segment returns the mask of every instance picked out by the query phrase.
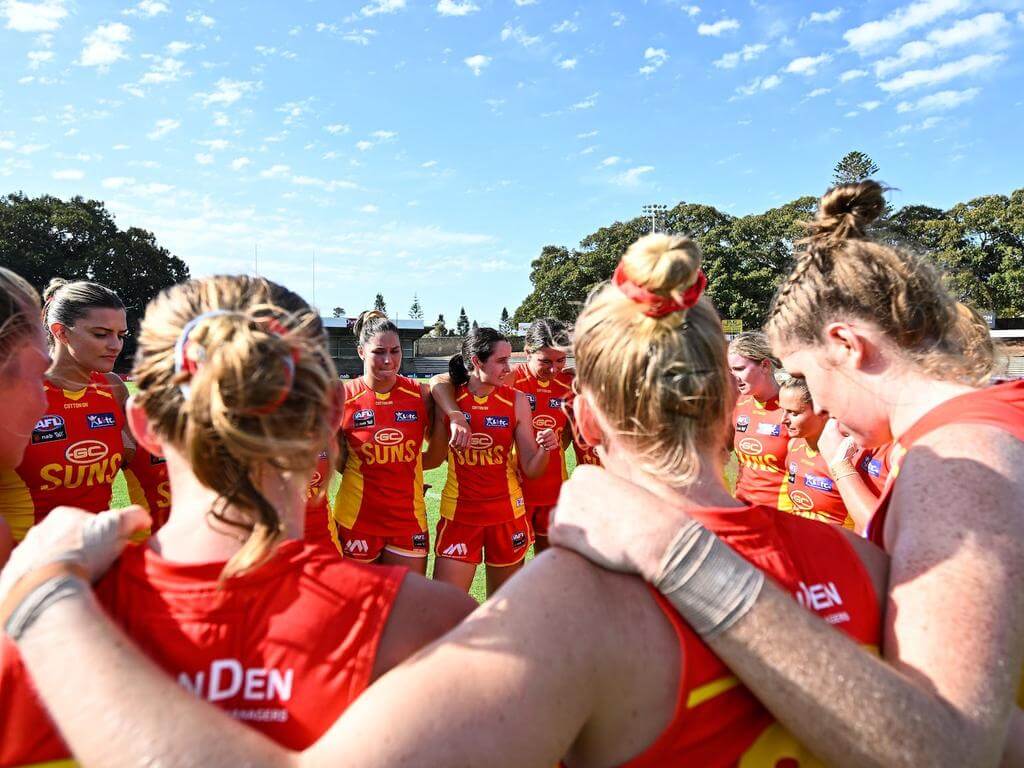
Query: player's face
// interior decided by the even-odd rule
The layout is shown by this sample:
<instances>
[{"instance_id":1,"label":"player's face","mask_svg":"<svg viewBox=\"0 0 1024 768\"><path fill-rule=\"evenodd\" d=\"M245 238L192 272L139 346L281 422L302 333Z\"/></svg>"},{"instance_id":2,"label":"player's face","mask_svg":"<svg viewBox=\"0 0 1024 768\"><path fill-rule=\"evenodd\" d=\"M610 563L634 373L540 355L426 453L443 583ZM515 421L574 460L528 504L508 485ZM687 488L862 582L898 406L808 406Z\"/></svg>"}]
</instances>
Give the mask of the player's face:
<instances>
[{"instance_id":1,"label":"player's face","mask_svg":"<svg viewBox=\"0 0 1024 768\"><path fill-rule=\"evenodd\" d=\"M827 420L827 416L815 414L811 404L803 402L801 396L796 390L785 388L780 391L779 398L779 403L784 412L783 421L791 438L804 438L815 440L819 437Z\"/></svg>"},{"instance_id":2,"label":"player's face","mask_svg":"<svg viewBox=\"0 0 1024 768\"><path fill-rule=\"evenodd\" d=\"M105 373L112 371L123 346L127 330L125 310L105 308L93 308L71 326L58 326L63 329L58 338L67 345L75 361L85 369L96 372Z\"/></svg>"},{"instance_id":3,"label":"player's face","mask_svg":"<svg viewBox=\"0 0 1024 768\"><path fill-rule=\"evenodd\" d=\"M400 370L402 359L402 351L398 334L390 331L373 335L366 343L359 348L359 353L364 361L364 372L376 381L394 379Z\"/></svg>"},{"instance_id":4,"label":"player's face","mask_svg":"<svg viewBox=\"0 0 1024 768\"><path fill-rule=\"evenodd\" d=\"M499 386L505 383L511 372L510 360L512 351L510 343L506 341L500 341L495 344L487 361L480 361L479 358L474 358L474 369L478 372L481 383L494 386Z\"/></svg>"},{"instance_id":5,"label":"player's face","mask_svg":"<svg viewBox=\"0 0 1024 768\"><path fill-rule=\"evenodd\" d=\"M531 372L535 377L542 379L550 379L556 376L565 369L567 354L550 347L544 347L531 353L528 358L528 365Z\"/></svg>"},{"instance_id":6,"label":"player's face","mask_svg":"<svg viewBox=\"0 0 1024 768\"><path fill-rule=\"evenodd\" d=\"M0 383L8 408L4 417L0 422L0 469L12 470L20 464L25 449L29 442L33 428L45 412L47 401L44 386L44 376L51 362L41 327L14 350L6 365L0 368Z\"/></svg>"},{"instance_id":7,"label":"player's face","mask_svg":"<svg viewBox=\"0 0 1024 768\"><path fill-rule=\"evenodd\" d=\"M760 363L738 354L729 353L728 358L729 369L735 379L738 392L742 395L751 395L761 400L767 399L775 394L775 383L772 376L770 364L765 360Z\"/></svg>"}]
</instances>

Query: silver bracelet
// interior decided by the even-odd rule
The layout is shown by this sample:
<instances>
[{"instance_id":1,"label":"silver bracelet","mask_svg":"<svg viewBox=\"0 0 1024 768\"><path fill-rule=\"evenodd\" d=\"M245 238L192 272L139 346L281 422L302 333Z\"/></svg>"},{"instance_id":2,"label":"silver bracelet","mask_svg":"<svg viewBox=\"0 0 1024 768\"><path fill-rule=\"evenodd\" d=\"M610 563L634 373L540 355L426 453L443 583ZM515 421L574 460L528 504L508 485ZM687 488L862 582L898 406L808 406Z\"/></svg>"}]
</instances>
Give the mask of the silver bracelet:
<instances>
[{"instance_id":1,"label":"silver bracelet","mask_svg":"<svg viewBox=\"0 0 1024 768\"><path fill-rule=\"evenodd\" d=\"M4 626L4 632L16 643L46 609L63 599L90 591L89 584L74 574L61 574L42 583L25 596L13 611Z\"/></svg>"},{"instance_id":2,"label":"silver bracelet","mask_svg":"<svg viewBox=\"0 0 1024 768\"><path fill-rule=\"evenodd\" d=\"M750 610L764 585L765 577L763 572L742 558L714 534L695 521L689 521L677 534L663 556L656 576L652 583L669 601L700 636L708 638L726 630Z\"/></svg>"}]
</instances>

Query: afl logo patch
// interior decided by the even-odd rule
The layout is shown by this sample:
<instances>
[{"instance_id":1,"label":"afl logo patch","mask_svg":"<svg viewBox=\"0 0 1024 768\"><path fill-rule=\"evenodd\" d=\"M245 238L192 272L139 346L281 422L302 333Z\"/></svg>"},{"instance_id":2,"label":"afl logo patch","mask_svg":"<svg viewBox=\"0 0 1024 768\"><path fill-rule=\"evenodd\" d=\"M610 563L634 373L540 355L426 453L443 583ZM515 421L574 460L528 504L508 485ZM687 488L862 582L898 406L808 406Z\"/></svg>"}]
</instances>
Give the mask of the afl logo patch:
<instances>
[{"instance_id":1,"label":"afl logo patch","mask_svg":"<svg viewBox=\"0 0 1024 768\"><path fill-rule=\"evenodd\" d=\"M491 447L493 444L493 440L490 435L482 433L474 433L470 436L469 443L469 448L476 450L484 450Z\"/></svg>"},{"instance_id":2,"label":"afl logo patch","mask_svg":"<svg viewBox=\"0 0 1024 768\"><path fill-rule=\"evenodd\" d=\"M86 414L89 430L117 427L117 422L113 413L101 413L99 414Z\"/></svg>"},{"instance_id":3,"label":"afl logo patch","mask_svg":"<svg viewBox=\"0 0 1024 768\"><path fill-rule=\"evenodd\" d=\"M63 418L57 415L44 415L36 424L32 432L31 439L32 444L37 444L63 440L67 439L67 435L65 422Z\"/></svg>"},{"instance_id":4,"label":"afl logo patch","mask_svg":"<svg viewBox=\"0 0 1024 768\"><path fill-rule=\"evenodd\" d=\"M363 428L373 426L375 423L375 417L373 409L364 409L355 412L353 415L353 422L354 428Z\"/></svg>"},{"instance_id":5,"label":"afl logo patch","mask_svg":"<svg viewBox=\"0 0 1024 768\"><path fill-rule=\"evenodd\" d=\"M735 429L737 432L744 433L746 432L749 426L749 417L745 415L741 415L736 419Z\"/></svg>"},{"instance_id":6,"label":"afl logo patch","mask_svg":"<svg viewBox=\"0 0 1024 768\"><path fill-rule=\"evenodd\" d=\"M739 451L749 455L760 455L763 451L763 446L760 441L752 437L748 437L741 440L738 444Z\"/></svg>"},{"instance_id":7,"label":"afl logo patch","mask_svg":"<svg viewBox=\"0 0 1024 768\"><path fill-rule=\"evenodd\" d=\"M412 540L413 548L417 550L424 550L427 548L428 538L426 533L417 533L412 536Z\"/></svg>"},{"instance_id":8,"label":"afl logo patch","mask_svg":"<svg viewBox=\"0 0 1024 768\"><path fill-rule=\"evenodd\" d=\"M374 436L374 441L382 445L396 445L402 442L404 436L400 430L393 428L384 428L376 432Z\"/></svg>"},{"instance_id":9,"label":"afl logo patch","mask_svg":"<svg viewBox=\"0 0 1024 768\"><path fill-rule=\"evenodd\" d=\"M529 403L531 411L536 411L536 398L534 394L525 393Z\"/></svg>"},{"instance_id":10,"label":"afl logo patch","mask_svg":"<svg viewBox=\"0 0 1024 768\"><path fill-rule=\"evenodd\" d=\"M493 429L504 428L508 428L511 420L506 416L485 416L484 421L484 427Z\"/></svg>"},{"instance_id":11,"label":"afl logo patch","mask_svg":"<svg viewBox=\"0 0 1024 768\"><path fill-rule=\"evenodd\" d=\"M805 492L801 490L790 491L790 498L794 505L796 507L801 510L808 511L813 509L813 502L810 496Z\"/></svg>"},{"instance_id":12,"label":"afl logo patch","mask_svg":"<svg viewBox=\"0 0 1024 768\"><path fill-rule=\"evenodd\" d=\"M66 459L70 462L76 464L89 464L104 459L110 450L106 444L97 440L82 440L68 447L65 454Z\"/></svg>"},{"instance_id":13,"label":"afl logo patch","mask_svg":"<svg viewBox=\"0 0 1024 768\"><path fill-rule=\"evenodd\" d=\"M539 430L548 429L555 429L556 425L556 421L553 416L545 414L534 416L533 423L534 427Z\"/></svg>"},{"instance_id":14,"label":"afl logo patch","mask_svg":"<svg viewBox=\"0 0 1024 768\"><path fill-rule=\"evenodd\" d=\"M395 423L410 423L418 421L418 412L414 410L400 410L395 412Z\"/></svg>"}]
</instances>

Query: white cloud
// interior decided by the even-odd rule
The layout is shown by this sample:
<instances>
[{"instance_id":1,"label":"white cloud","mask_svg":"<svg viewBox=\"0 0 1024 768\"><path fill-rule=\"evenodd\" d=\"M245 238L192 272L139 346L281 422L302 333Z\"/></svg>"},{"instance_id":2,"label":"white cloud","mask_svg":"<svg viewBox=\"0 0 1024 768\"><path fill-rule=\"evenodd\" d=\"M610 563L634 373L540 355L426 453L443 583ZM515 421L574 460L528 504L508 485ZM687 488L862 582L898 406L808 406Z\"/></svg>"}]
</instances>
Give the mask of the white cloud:
<instances>
[{"instance_id":1,"label":"white cloud","mask_svg":"<svg viewBox=\"0 0 1024 768\"><path fill-rule=\"evenodd\" d=\"M181 123L178 119L166 118L157 121L153 130L146 135L151 140L157 140L180 127Z\"/></svg>"},{"instance_id":2,"label":"white cloud","mask_svg":"<svg viewBox=\"0 0 1024 768\"><path fill-rule=\"evenodd\" d=\"M773 74L766 77L755 77L748 85L737 87L736 92L745 96L749 96L760 91L765 91L773 89L780 85L782 81L781 77Z\"/></svg>"},{"instance_id":3,"label":"white cloud","mask_svg":"<svg viewBox=\"0 0 1024 768\"><path fill-rule=\"evenodd\" d=\"M561 59L556 62L558 67L564 70L572 70L576 68L578 62L576 58L570 58L568 59Z\"/></svg>"},{"instance_id":4,"label":"white cloud","mask_svg":"<svg viewBox=\"0 0 1024 768\"><path fill-rule=\"evenodd\" d=\"M27 55L29 62L28 66L30 70L38 70L42 64L50 62L54 59L54 55L53 51L40 50L36 51L29 51Z\"/></svg>"},{"instance_id":5,"label":"white cloud","mask_svg":"<svg viewBox=\"0 0 1024 768\"><path fill-rule=\"evenodd\" d=\"M122 15L137 16L151 18L162 13L166 13L170 10L165 3L158 0L142 0L135 7L124 10Z\"/></svg>"},{"instance_id":6,"label":"white cloud","mask_svg":"<svg viewBox=\"0 0 1024 768\"><path fill-rule=\"evenodd\" d=\"M857 69L852 69L843 72L840 76L840 81L845 83L868 75L867 70Z\"/></svg>"},{"instance_id":7,"label":"white cloud","mask_svg":"<svg viewBox=\"0 0 1024 768\"><path fill-rule=\"evenodd\" d=\"M805 56L792 60L786 67L784 71L788 73L809 76L816 74L820 66L831 61L831 56L824 53L815 57Z\"/></svg>"},{"instance_id":8,"label":"white cloud","mask_svg":"<svg viewBox=\"0 0 1024 768\"><path fill-rule=\"evenodd\" d=\"M346 180L328 180L301 175L293 175L290 179L291 183L298 186L315 187L330 192L336 191L338 189L358 189L358 185L353 182Z\"/></svg>"},{"instance_id":9,"label":"white cloud","mask_svg":"<svg viewBox=\"0 0 1024 768\"><path fill-rule=\"evenodd\" d=\"M897 9L883 19L866 23L846 31L843 36L851 48L860 53L864 53L884 43L902 36L910 30L927 25L948 14L959 12L970 6L970 0L920 0Z\"/></svg>"},{"instance_id":10,"label":"white cloud","mask_svg":"<svg viewBox=\"0 0 1024 768\"><path fill-rule=\"evenodd\" d=\"M209 93L200 93L196 95L203 101L203 105L207 107L214 104L230 105L259 87L260 83L249 81L237 81L226 78L220 78L216 84L216 90Z\"/></svg>"},{"instance_id":11,"label":"white cloud","mask_svg":"<svg viewBox=\"0 0 1024 768\"><path fill-rule=\"evenodd\" d=\"M585 148L578 153L582 156L586 156L592 154L596 151L598 147L596 145L592 145Z\"/></svg>"},{"instance_id":12,"label":"white cloud","mask_svg":"<svg viewBox=\"0 0 1024 768\"><path fill-rule=\"evenodd\" d=\"M516 6L520 7L533 5L537 4L537 0L514 0Z\"/></svg>"},{"instance_id":13,"label":"white cloud","mask_svg":"<svg viewBox=\"0 0 1024 768\"><path fill-rule=\"evenodd\" d=\"M231 166L232 170L239 171L243 169L247 166L251 164L251 160L247 157L242 156L237 158L232 161Z\"/></svg>"},{"instance_id":14,"label":"white cloud","mask_svg":"<svg viewBox=\"0 0 1024 768\"><path fill-rule=\"evenodd\" d=\"M24 144L17 149L20 154L31 155L46 149L50 146L46 144Z\"/></svg>"},{"instance_id":15,"label":"white cloud","mask_svg":"<svg viewBox=\"0 0 1024 768\"><path fill-rule=\"evenodd\" d=\"M145 73L139 82L141 85L160 84L171 82L176 82L184 73L184 63L178 59L158 57L152 57L153 61L149 71Z\"/></svg>"},{"instance_id":16,"label":"white cloud","mask_svg":"<svg viewBox=\"0 0 1024 768\"><path fill-rule=\"evenodd\" d=\"M486 68L492 61L491 57L481 54L477 54L464 59L464 64L469 67L475 76L479 76L484 68Z\"/></svg>"},{"instance_id":17,"label":"white cloud","mask_svg":"<svg viewBox=\"0 0 1024 768\"><path fill-rule=\"evenodd\" d=\"M123 45L131 39L131 29L123 23L113 23L99 26L83 40L84 46L78 62L82 66L95 66L104 68L125 57Z\"/></svg>"},{"instance_id":18,"label":"white cloud","mask_svg":"<svg viewBox=\"0 0 1024 768\"><path fill-rule=\"evenodd\" d=\"M644 58L648 63L639 69L640 74L650 75L659 69L668 60L669 56L664 49L649 47L644 51Z\"/></svg>"},{"instance_id":19,"label":"white cloud","mask_svg":"<svg viewBox=\"0 0 1024 768\"><path fill-rule=\"evenodd\" d=\"M209 153L198 153L194 155L195 161L200 165L211 165L214 161L214 155Z\"/></svg>"},{"instance_id":20,"label":"white cloud","mask_svg":"<svg viewBox=\"0 0 1024 768\"><path fill-rule=\"evenodd\" d=\"M194 46L190 43L182 41L173 41L167 44L166 49L171 56L177 56L191 49Z\"/></svg>"},{"instance_id":21,"label":"white cloud","mask_svg":"<svg viewBox=\"0 0 1024 768\"><path fill-rule=\"evenodd\" d=\"M392 140L398 136L398 132L387 130L378 130L373 132L372 136L381 142Z\"/></svg>"},{"instance_id":22,"label":"white cloud","mask_svg":"<svg viewBox=\"0 0 1024 768\"><path fill-rule=\"evenodd\" d=\"M84 178L84 172L77 169L65 169L63 170L56 170L51 175L53 179L57 180L76 181Z\"/></svg>"},{"instance_id":23,"label":"white cloud","mask_svg":"<svg viewBox=\"0 0 1024 768\"><path fill-rule=\"evenodd\" d=\"M102 186L107 189L119 189L128 186L134 185L137 180L133 177L106 177L101 182Z\"/></svg>"},{"instance_id":24,"label":"white cloud","mask_svg":"<svg viewBox=\"0 0 1024 768\"><path fill-rule=\"evenodd\" d=\"M599 130L592 130L590 131L576 134L576 138L579 139L591 138L599 135Z\"/></svg>"},{"instance_id":25,"label":"white cloud","mask_svg":"<svg viewBox=\"0 0 1024 768\"><path fill-rule=\"evenodd\" d=\"M942 91L922 97L915 102L902 102L897 105L897 112L902 113L914 111L937 111L953 109L974 99L981 91L977 88L971 88L960 91L952 90Z\"/></svg>"},{"instance_id":26,"label":"white cloud","mask_svg":"<svg viewBox=\"0 0 1024 768\"><path fill-rule=\"evenodd\" d=\"M734 31L740 28L740 22L735 19L727 18L710 24L704 23L700 24L697 30L699 35L704 36L719 36L726 32Z\"/></svg>"},{"instance_id":27,"label":"white cloud","mask_svg":"<svg viewBox=\"0 0 1024 768\"><path fill-rule=\"evenodd\" d=\"M214 115L213 125L217 127L230 127L230 121L228 117L225 113L220 112L216 112Z\"/></svg>"},{"instance_id":28,"label":"white cloud","mask_svg":"<svg viewBox=\"0 0 1024 768\"><path fill-rule=\"evenodd\" d=\"M617 11L611 12L612 24L613 27L619 27L623 25L626 20L626 16L622 13Z\"/></svg>"},{"instance_id":29,"label":"white cloud","mask_svg":"<svg viewBox=\"0 0 1024 768\"><path fill-rule=\"evenodd\" d=\"M571 111L577 111L590 109L596 106L596 102L599 92L595 92L585 99L575 103L570 108Z\"/></svg>"},{"instance_id":30,"label":"white cloud","mask_svg":"<svg viewBox=\"0 0 1024 768\"><path fill-rule=\"evenodd\" d=\"M455 0L439 0L436 7L436 12L443 16L453 16L460 17L478 11L479 7L469 0L464 0L462 3Z\"/></svg>"},{"instance_id":31,"label":"white cloud","mask_svg":"<svg viewBox=\"0 0 1024 768\"><path fill-rule=\"evenodd\" d=\"M648 165L632 168L612 178L612 182L618 185L626 187L635 187L639 186L643 176L654 171L656 167Z\"/></svg>"},{"instance_id":32,"label":"white cloud","mask_svg":"<svg viewBox=\"0 0 1024 768\"><path fill-rule=\"evenodd\" d=\"M539 36L532 36L526 33L525 29L521 26L512 27L511 25L506 24L502 30L500 36L502 41L506 41L510 39L520 44L525 47L529 47L538 43L543 39Z\"/></svg>"},{"instance_id":33,"label":"white cloud","mask_svg":"<svg viewBox=\"0 0 1024 768\"><path fill-rule=\"evenodd\" d=\"M48 32L57 30L60 26L61 22L67 15L63 0L46 0L36 3L17 0L8 0L3 6L2 10L7 19L6 29L22 32Z\"/></svg>"},{"instance_id":34,"label":"white cloud","mask_svg":"<svg viewBox=\"0 0 1024 768\"><path fill-rule=\"evenodd\" d=\"M937 116L932 116L924 119L920 124L903 124L892 132L897 135L904 134L913 131L924 131L929 130L940 124L944 118Z\"/></svg>"},{"instance_id":35,"label":"white cloud","mask_svg":"<svg viewBox=\"0 0 1024 768\"><path fill-rule=\"evenodd\" d=\"M324 127L324 130L333 135L346 134L350 132L351 128L346 124L336 123L334 124L330 124Z\"/></svg>"},{"instance_id":36,"label":"white cloud","mask_svg":"<svg viewBox=\"0 0 1024 768\"><path fill-rule=\"evenodd\" d=\"M694 17L700 14L701 10L700 6L694 5L689 5L685 4L680 6L681 11L690 17Z\"/></svg>"},{"instance_id":37,"label":"white cloud","mask_svg":"<svg viewBox=\"0 0 1024 768\"><path fill-rule=\"evenodd\" d=\"M768 49L767 44L753 44L751 45L746 45L739 51L727 53L714 62L714 66L724 69L731 69L736 67L740 61L751 61L759 57L762 53Z\"/></svg>"},{"instance_id":38,"label":"white cloud","mask_svg":"<svg viewBox=\"0 0 1024 768\"><path fill-rule=\"evenodd\" d=\"M215 139L211 140L203 140L195 142L199 145L206 147L212 151L223 151L229 147L229 142L224 139Z\"/></svg>"},{"instance_id":39,"label":"white cloud","mask_svg":"<svg viewBox=\"0 0 1024 768\"><path fill-rule=\"evenodd\" d=\"M621 160L621 158L617 156L610 156L603 159L600 165L603 167L609 167L618 164Z\"/></svg>"},{"instance_id":40,"label":"white cloud","mask_svg":"<svg viewBox=\"0 0 1024 768\"><path fill-rule=\"evenodd\" d=\"M999 36L1011 26L1002 13L985 13L970 19L960 20L947 29L934 30L928 34L926 40L913 41L901 46L896 56L885 58L875 63L875 72L878 77L884 77L921 60L932 58L945 49Z\"/></svg>"},{"instance_id":41,"label":"white cloud","mask_svg":"<svg viewBox=\"0 0 1024 768\"><path fill-rule=\"evenodd\" d=\"M437 166L438 161L434 160L430 160L422 163L420 167L427 169Z\"/></svg>"},{"instance_id":42,"label":"white cloud","mask_svg":"<svg viewBox=\"0 0 1024 768\"><path fill-rule=\"evenodd\" d=\"M374 143L370 141L366 140L361 140L356 143L356 148L360 151L367 151L373 147Z\"/></svg>"},{"instance_id":43,"label":"white cloud","mask_svg":"<svg viewBox=\"0 0 1024 768\"><path fill-rule=\"evenodd\" d=\"M827 88L818 88L813 90L807 94L808 98L816 98L827 94L831 92L831 89Z\"/></svg>"},{"instance_id":44,"label":"white cloud","mask_svg":"<svg viewBox=\"0 0 1024 768\"><path fill-rule=\"evenodd\" d=\"M552 26L551 31L557 34L569 32L574 33L578 31L578 25L567 18L559 23Z\"/></svg>"},{"instance_id":45,"label":"white cloud","mask_svg":"<svg viewBox=\"0 0 1024 768\"><path fill-rule=\"evenodd\" d=\"M283 164L276 164L260 172L260 177L265 178L281 178L289 174L290 170L290 166Z\"/></svg>"},{"instance_id":46,"label":"white cloud","mask_svg":"<svg viewBox=\"0 0 1024 768\"><path fill-rule=\"evenodd\" d=\"M365 17L370 17L382 14L391 14L403 9L406 7L406 0L373 0L360 9L360 14Z\"/></svg>"},{"instance_id":47,"label":"white cloud","mask_svg":"<svg viewBox=\"0 0 1024 768\"><path fill-rule=\"evenodd\" d=\"M911 70L891 80L880 82L879 87L888 92L898 92L917 87L938 85L958 77L976 73L1000 63L1006 58L1002 55L993 55L973 54L963 59L941 65L933 69L921 70Z\"/></svg>"},{"instance_id":48,"label":"white cloud","mask_svg":"<svg viewBox=\"0 0 1024 768\"><path fill-rule=\"evenodd\" d=\"M813 12L802 22L803 24L826 23L832 23L838 20L843 13L842 7L838 7L825 12Z\"/></svg>"},{"instance_id":49,"label":"white cloud","mask_svg":"<svg viewBox=\"0 0 1024 768\"><path fill-rule=\"evenodd\" d=\"M367 204L360 207L359 211L363 213L372 214L379 212L378 206L371 204Z\"/></svg>"},{"instance_id":50,"label":"white cloud","mask_svg":"<svg viewBox=\"0 0 1024 768\"><path fill-rule=\"evenodd\" d=\"M188 23L197 24L209 28L217 24L214 18L194 10L185 16Z\"/></svg>"},{"instance_id":51,"label":"white cloud","mask_svg":"<svg viewBox=\"0 0 1024 768\"><path fill-rule=\"evenodd\" d=\"M881 106L882 102L878 100L870 100L858 104L858 107L866 111L873 111Z\"/></svg>"}]
</instances>

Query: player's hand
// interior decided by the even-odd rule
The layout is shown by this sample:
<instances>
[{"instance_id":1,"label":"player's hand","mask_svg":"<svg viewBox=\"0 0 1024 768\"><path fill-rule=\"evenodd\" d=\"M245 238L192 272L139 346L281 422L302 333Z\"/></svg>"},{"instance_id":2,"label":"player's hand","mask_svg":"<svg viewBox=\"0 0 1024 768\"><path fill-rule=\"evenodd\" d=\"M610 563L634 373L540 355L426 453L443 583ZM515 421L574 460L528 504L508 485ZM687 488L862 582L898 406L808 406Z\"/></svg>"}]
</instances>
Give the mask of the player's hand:
<instances>
[{"instance_id":1,"label":"player's hand","mask_svg":"<svg viewBox=\"0 0 1024 768\"><path fill-rule=\"evenodd\" d=\"M464 414L460 411L453 411L448 414L450 433L449 444L451 448L458 450L465 450L468 446L472 431Z\"/></svg>"},{"instance_id":2,"label":"player's hand","mask_svg":"<svg viewBox=\"0 0 1024 768\"><path fill-rule=\"evenodd\" d=\"M600 566L613 570L637 573L650 581L656 576L664 553L680 528L688 519L683 511L638 486L621 479L604 469L592 466L577 466L571 478L563 484L549 532L550 544L573 550Z\"/></svg>"},{"instance_id":3,"label":"player's hand","mask_svg":"<svg viewBox=\"0 0 1024 768\"><path fill-rule=\"evenodd\" d=\"M16 582L31 571L54 562L68 562L81 566L93 582L100 577L119 555L132 536L149 528L152 522L149 515L141 506L131 506L126 508L107 511L97 515L70 507L58 507L49 513L43 522L31 528L25 538L12 554L0 575L0 602L4 599Z\"/></svg>"},{"instance_id":4,"label":"player's hand","mask_svg":"<svg viewBox=\"0 0 1024 768\"><path fill-rule=\"evenodd\" d=\"M559 441L557 436L553 430L549 428L540 430L536 435L536 442L546 451L550 452L558 450L559 446Z\"/></svg>"},{"instance_id":5,"label":"player's hand","mask_svg":"<svg viewBox=\"0 0 1024 768\"><path fill-rule=\"evenodd\" d=\"M852 462L858 450L857 446L852 436L844 435L835 419L830 418L826 423L818 442L819 451L829 467L840 461Z\"/></svg>"}]
</instances>

